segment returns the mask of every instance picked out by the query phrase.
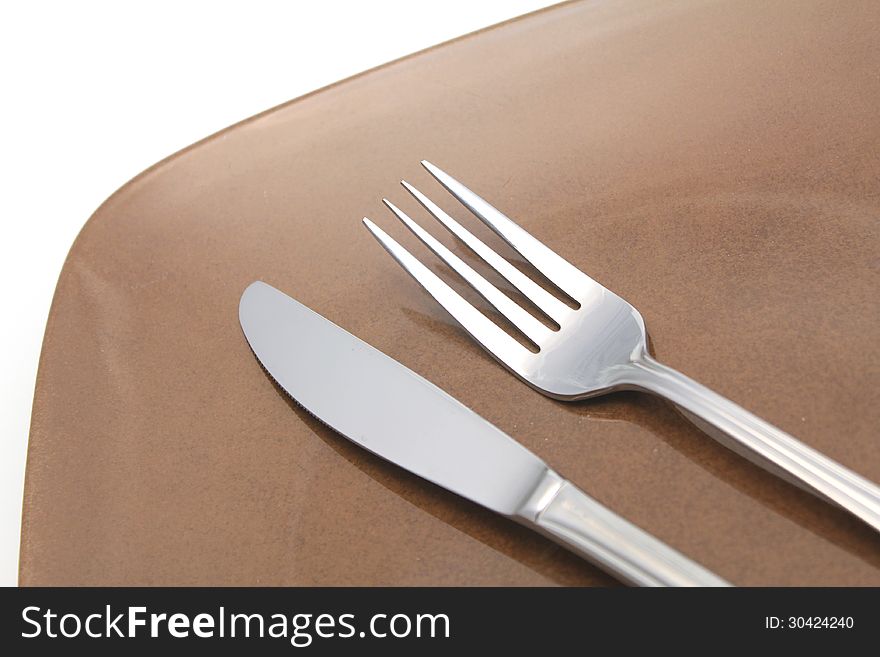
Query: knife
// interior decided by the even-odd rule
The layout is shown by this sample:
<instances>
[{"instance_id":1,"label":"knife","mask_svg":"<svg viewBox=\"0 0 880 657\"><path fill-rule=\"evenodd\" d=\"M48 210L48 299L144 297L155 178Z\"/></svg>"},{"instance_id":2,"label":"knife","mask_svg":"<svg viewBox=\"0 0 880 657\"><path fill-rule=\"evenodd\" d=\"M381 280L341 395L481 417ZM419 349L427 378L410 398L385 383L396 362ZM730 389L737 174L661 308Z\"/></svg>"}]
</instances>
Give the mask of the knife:
<instances>
[{"instance_id":1,"label":"knife","mask_svg":"<svg viewBox=\"0 0 880 657\"><path fill-rule=\"evenodd\" d=\"M729 586L729 583L601 505L547 466L540 458L439 388L406 367L270 285L257 280L245 290L240 300L239 319L248 343L265 370L290 397L324 423L362 447L423 478L487 508L537 530L628 584L647 586Z\"/></svg>"}]
</instances>

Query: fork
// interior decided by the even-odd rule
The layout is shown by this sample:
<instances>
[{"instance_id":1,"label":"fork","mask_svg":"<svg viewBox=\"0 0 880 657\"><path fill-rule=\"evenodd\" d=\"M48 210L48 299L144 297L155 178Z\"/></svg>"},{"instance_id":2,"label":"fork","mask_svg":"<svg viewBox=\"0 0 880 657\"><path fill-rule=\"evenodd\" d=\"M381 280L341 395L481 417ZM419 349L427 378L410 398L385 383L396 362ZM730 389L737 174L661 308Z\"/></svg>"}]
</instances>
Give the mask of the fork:
<instances>
[{"instance_id":1,"label":"fork","mask_svg":"<svg viewBox=\"0 0 880 657\"><path fill-rule=\"evenodd\" d=\"M674 403L698 426L717 441L769 471L845 509L880 532L880 487L685 375L656 361L648 352L644 320L636 308L576 268L453 177L425 160L421 165L460 202L502 238L573 303L565 303L516 268L405 180L400 183L428 212L539 309L558 329L549 327L506 295L388 200L382 201L409 230L535 345L536 351L528 349L483 314L368 218L362 222L389 253L483 348L530 386L552 398L571 402L620 390L637 390L656 394Z\"/></svg>"}]
</instances>

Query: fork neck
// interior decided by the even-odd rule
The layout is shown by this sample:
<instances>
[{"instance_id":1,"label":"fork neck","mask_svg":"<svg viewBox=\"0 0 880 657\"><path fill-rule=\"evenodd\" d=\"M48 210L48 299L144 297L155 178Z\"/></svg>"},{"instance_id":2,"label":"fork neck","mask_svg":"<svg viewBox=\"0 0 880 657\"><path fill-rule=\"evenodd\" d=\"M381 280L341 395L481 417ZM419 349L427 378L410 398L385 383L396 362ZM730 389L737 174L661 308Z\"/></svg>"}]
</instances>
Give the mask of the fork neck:
<instances>
[{"instance_id":1,"label":"fork neck","mask_svg":"<svg viewBox=\"0 0 880 657\"><path fill-rule=\"evenodd\" d=\"M645 353L642 357L635 359L618 374L621 386L644 390L664 397L674 404L700 428L723 445L760 466L805 490L843 507L880 532L880 487L796 439L790 435L681 373L656 361Z\"/></svg>"}]
</instances>

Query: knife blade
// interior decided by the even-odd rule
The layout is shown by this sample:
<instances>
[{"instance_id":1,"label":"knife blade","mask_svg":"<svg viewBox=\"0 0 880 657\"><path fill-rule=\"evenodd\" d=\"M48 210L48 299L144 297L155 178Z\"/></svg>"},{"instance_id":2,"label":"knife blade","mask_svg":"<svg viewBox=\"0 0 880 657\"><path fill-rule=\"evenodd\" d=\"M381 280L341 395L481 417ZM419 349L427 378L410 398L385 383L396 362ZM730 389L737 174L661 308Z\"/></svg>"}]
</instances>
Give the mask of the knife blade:
<instances>
[{"instance_id":1,"label":"knife blade","mask_svg":"<svg viewBox=\"0 0 880 657\"><path fill-rule=\"evenodd\" d=\"M627 582L645 585L726 585L725 581L616 515L566 481L529 450L433 384L299 302L264 282L256 281L245 290L239 304L239 321L250 347L266 371L290 397L325 424L362 447L434 483L487 508L533 527Z\"/></svg>"}]
</instances>

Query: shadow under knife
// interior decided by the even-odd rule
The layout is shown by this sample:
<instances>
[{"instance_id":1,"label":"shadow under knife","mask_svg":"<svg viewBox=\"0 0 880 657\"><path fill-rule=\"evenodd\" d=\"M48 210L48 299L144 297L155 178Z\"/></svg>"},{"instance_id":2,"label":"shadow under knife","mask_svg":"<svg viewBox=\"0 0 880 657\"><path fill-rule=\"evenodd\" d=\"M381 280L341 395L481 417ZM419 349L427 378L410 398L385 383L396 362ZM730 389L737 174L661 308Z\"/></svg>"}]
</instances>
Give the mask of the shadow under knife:
<instances>
[{"instance_id":1,"label":"shadow under knife","mask_svg":"<svg viewBox=\"0 0 880 657\"><path fill-rule=\"evenodd\" d=\"M597 567L546 538L506 517L500 515L424 479L370 452L323 423L294 400L268 375L279 395L314 434L349 462L385 488L436 518L527 567L557 584L565 586L613 586L619 583Z\"/></svg>"}]
</instances>

